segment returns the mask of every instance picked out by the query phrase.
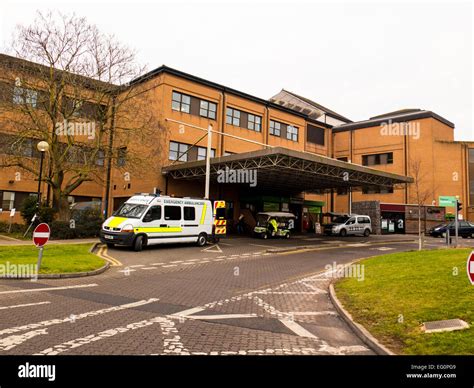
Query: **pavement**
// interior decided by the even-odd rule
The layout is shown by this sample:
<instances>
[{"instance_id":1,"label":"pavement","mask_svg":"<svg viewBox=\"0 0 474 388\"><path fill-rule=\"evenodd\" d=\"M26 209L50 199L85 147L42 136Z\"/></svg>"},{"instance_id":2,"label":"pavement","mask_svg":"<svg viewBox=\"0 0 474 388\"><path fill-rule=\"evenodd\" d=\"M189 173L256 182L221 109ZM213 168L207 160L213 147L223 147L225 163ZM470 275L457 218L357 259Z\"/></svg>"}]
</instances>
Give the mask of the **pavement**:
<instances>
[{"instance_id":1,"label":"pavement","mask_svg":"<svg viewBox=\"0 0 474 388\"><path fill-rule=\"evenodd\" d=\"M328 296L328 287L334 276L333 265L351 263L354 259L416 249L418 244L405 237L388 239L384 236L373 236L369 238L351 237L344 239L305 236L289 240L260 240L242 237L224 239L218 244L199 247L192 245L154 246L137 253L124 248L108 249L106 253L118 262L102 275L86 278L30 281L26 280L0 280L0 354L87 355L93 354L142 355L180 354L185 355L249 355L296 354L317 355L374 354L352 331L337 313ZM442 239L427 239L427 248L442 248ZM286 248L280 252L268 252L276 247ZM474 240L467 240L467 244L474 245Z\"/></svg>"}]
</instances>

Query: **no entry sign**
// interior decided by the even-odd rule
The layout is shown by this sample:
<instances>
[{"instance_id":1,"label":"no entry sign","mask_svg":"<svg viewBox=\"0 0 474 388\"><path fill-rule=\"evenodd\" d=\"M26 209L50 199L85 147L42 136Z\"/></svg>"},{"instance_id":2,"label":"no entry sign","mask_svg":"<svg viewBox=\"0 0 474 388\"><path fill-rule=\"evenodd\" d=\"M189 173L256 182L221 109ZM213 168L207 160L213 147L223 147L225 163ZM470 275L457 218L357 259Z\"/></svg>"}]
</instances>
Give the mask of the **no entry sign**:
<instances>
[{"instance_id":1,"label":"no entry sign","mask_svg":"<svg viewBox=\"0 0 474 388\"><path fill-rule=\"evenodd\" d=\"M50 227L45 223L40 223L35 229L33 233L33 240L34 244L38 247L42 247L48 242L50 235Z\"/></svg>"},{"instance_id":2,"label":"no entry sign","mask_svg":"<svg viewBox=\"0 0 474 388\"><path fill-rule=\"evenodd\" d=\"M470 255L467 261L467 273L470 281L473 286L474 284L474 250Z\"/></svg>"}]
</instances>

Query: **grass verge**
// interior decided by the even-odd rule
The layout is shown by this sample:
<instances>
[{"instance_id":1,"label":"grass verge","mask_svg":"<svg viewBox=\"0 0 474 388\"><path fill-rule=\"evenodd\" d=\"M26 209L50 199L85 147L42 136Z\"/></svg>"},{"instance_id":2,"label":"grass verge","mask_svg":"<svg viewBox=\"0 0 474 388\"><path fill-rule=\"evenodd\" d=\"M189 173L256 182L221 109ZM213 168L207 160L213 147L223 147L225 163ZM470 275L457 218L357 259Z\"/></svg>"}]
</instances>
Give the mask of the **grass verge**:
<instances>
[{"instance_id":1,"label":"grass verge","mask_svg":"<svg viewBox=\"0 0 474 388\"><path fill-rule=\"evenodd\" d=\"M365 274L364 282L353 278L345 278L334 284L338 298L352 315L355 321L363 325L382 343L397 353L404 354L474 354L474 291L474 287L470 284L466 272L466 263L471 249L453 249L428 251L397 253L365 259L359 263L364 264ZM426 334L421 331L422 322L449 319L460 318L467 322L472 327L462 331Z\"/></svg>"},{"instance_id":2,"label":"grass verge","mask_svg":"<svg viewBox=\"0 0 474 388\"><path fill-rule=\"evenodd\" d=\"M40 273L41 274L70 273L77 272L86 272L98 269L104 265L105 261L89 251L91 244L79 244L45 245ZM12 271L7 271L8 268L14 265L32 264L36 265L38 256L38 248L31 246L0 246L0 268L5 269L0 272L1 275L6 275Z\"/></svg>"}]
</instances>

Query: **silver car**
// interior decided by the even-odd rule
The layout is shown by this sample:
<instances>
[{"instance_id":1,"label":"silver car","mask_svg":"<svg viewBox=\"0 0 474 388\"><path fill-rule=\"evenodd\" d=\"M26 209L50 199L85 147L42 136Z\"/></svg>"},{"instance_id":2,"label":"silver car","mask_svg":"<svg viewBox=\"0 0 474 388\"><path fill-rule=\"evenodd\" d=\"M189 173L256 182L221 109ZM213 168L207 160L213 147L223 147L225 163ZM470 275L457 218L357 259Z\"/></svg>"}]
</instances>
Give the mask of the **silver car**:
<instances>
[{"instance_id":1,"label":"silver car","mask_svg":"<svg viewBox=\"0 0 474 388\"><path fill-rule=\"evenodd\" d=\"M348 216L336 218L331 225L331 235L339 235L342 237L349 235L362 235L368 237L372 233L372 229L371 220L369 216L363 215L357 215L353 214Z\"/></svg>"}]
</instances>

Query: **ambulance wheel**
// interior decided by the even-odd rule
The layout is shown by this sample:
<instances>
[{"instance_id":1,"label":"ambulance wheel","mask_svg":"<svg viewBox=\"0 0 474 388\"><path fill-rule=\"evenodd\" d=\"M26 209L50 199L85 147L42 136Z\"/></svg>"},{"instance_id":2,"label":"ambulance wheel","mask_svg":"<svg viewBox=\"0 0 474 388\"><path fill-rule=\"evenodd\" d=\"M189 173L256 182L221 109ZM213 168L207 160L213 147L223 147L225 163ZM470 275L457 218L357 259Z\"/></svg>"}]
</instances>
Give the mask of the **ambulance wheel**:
<instances>
[{"instance_id":1,"label":"ambulance wheel","mask_svg":"<svg viewBox=\"0 0 474 388\"><path fill-rule=\"evenodd\" d=\"M267 233L263 233L262 236L263 239L267 239L268 238L268 234Z\"/></svg>"},{"instance_id":2,"label":"ambulance wheel","mask_svg":"<svg viewBox=\"0 0 474 388\"><path fill-rule=\"evenodd\" d=\"M364 237L369 237L370 233L370 230L369 229L365 229L364 234L363 232Z\"/></svg>"},{"instance_id":3,"label":"ambulance wheel","mask_svg":"<svg viewBox=\"0 0 474 388\"><path fill-rule=\"evenodd\" d=\"M107 248L114 248L115 246L115 244L111 243L106 243Z\"/></svg>"},{"instance_id":4,"label":"ambulance wheel","mask_svg":"<svg viewBox=\"0 0 474 388\"><path fill-rule=\"evenodd\" d=\"M290 233L288 233L290 232L286 233L285 238L288 239L290 238Z\"/></svg>"},{"instance_id":5,"label":"ambulance wheel","mask_svg":"<svg viewBox=\"0 0 474 388\"><path fill-rule=\"evenodd\" d=\"M347 235L347 231L346 229L342 229L339 234L341 237L346 237Z\"/></svg>"},{"instance_id":6,"label":"ambulance wheel","mask_svg":"<svg viewBox=\"0 0 474 388\"><path fill-rule=\"evenodd\" d=\"M142 251L143 247L143 240L144 240L143 236L139 235L139 237L138 235L134 241L133 247L134 251L138 252Z\"/></svg>"},{"instance_id":7,"label":"ambulance wheel","mask_svg":"<svg viewBox=\"0 0 474 388\"><path fill-rule=\"evenodd\" d=\"M197 242L198 246L200 246L201 247L206 245L207 241L207 237L206 233L201 233L198 237Z\"/></svg>"}]
</instances>

